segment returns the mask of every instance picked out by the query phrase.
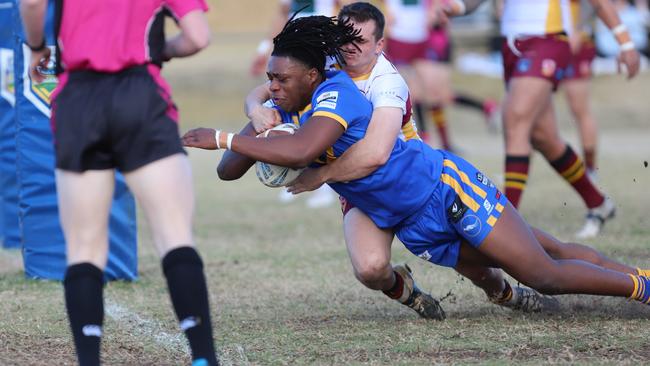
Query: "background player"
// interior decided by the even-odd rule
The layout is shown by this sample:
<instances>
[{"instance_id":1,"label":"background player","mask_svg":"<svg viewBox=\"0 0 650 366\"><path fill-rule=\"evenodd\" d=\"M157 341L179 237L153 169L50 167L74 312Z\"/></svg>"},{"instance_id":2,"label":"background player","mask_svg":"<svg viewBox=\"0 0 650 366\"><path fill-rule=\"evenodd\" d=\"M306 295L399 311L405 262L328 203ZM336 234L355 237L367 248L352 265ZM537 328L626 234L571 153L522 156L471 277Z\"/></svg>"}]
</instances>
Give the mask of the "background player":
<instances>
[{"instance_id":1,"label":"background player","mask_svg":"<svg viewBox=\"0 0 650 366\"><path fill-rule=\"evenodd\" d=\"M521 195L527 183L531 152L533 148L541 152L554 169L578 192L588 209L585 225L576 235L581 238L593 237L599 233L605 221L614 216L615 204L596 188L585 171L583 162L559 135L552 100L552 92L556 89L566 70L570 56L570 49L566 35L570 26L568 1L523 1L505 0L502 22L502 33L506 39L502 49L507 93L503 113L506 155L505 164L505 191L508 198L516 208L519 204ZM619 36L622 45L621 60L627 67L629 77L633 77L639 69L639 55L634 49L625 30L619 27L620 21L608 0L591 0L598 9L597 13Z\"/></svg>"}]
</instances>

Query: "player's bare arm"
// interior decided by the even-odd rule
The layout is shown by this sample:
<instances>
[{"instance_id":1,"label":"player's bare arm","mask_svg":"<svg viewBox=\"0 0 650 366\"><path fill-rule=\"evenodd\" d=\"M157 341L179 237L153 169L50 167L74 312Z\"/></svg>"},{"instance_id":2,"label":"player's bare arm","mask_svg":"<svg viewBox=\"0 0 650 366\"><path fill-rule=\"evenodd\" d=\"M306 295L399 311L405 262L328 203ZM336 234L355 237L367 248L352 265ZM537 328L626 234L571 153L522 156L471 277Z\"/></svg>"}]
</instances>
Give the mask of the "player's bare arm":
<instances>
[{"instance_id":1,"label":"player's bare arm","mask_svg":"<svg viewBox=\"0 0 650 366\"><path fill-rule=\"evenodd\" d=\"M638 52L637 52L625 25L621 21L613 4L608 0L590 0L595 10L597 15L614 34L621 49L618 59L619 64L625 65L628 79L633 78L638 73L640 66L640 57Z\"/></svg>"},{"instance_id":2,"label":"player's bare arm","mask_svg":"<svg viewBox=\"0 0 650 366\"><path fill-rule=\"evenodd\" d=\"M266 107L262 104L271 98L271 94L269 90L269 84L268 82L255 88L246 96L244 106L245 113L252 123L255 130L260 133L276 126L281 123L281 118L276 109Z\"/></svg>"},{"instance_id":3,"label":"player's bare arm","mask_svg":"<svg viewBox=\"0 0 650 366\"><path fill-rule=\"evenodd\" d=\"M221 180L235 180L241 178L256 161L243 155L230 151L226 151L223 156L217 168L217 172ZM187 147L192 147L210 150L217 150L216 135L216 130L211 128L196 128L185 133L182 138L183 145ZM250 122L238 133L241 135L256 136L256 133Z\"/></svg>"},{"instance_id":4,"label":"player's bare arm","mask_svg":"<svg viewBox=\"0 0 650 366\"><path fill-rule=\"evenodd\" d=\"M254 160L294 168L301 168L307 166L318 157L340 137L344 131L342 125L332 118L323 116L313 116L293 135L272 136L268 138L258 139L252 136L228 134L224 132L219 134L219 140L215 140L215 130L209 129L198 129L190 131L182 138L185 146L211 150L212 149L228 149L246 156Z\"/></svg>"},{"instance_id":5,"label":"player's bare arm","mask_svg":"<svg viewBox=\"0 0 650 366\"><path fill-rule=\"evenodd\" d=\"M31 51L30 67L29 72L32 79L39 83L43 81L44 77L38 70L42 68L46 68L50 55L50 50L46 45L44 31L43 32L46 11L47 7L47 1L41 0L28 0L20 2L20 11L23 21L27 44Z\"/></svg>"},{"instance_id":6,"label":"player's bare arm","mask_svg":"<svg viewBox=\"0 0 650 366\"><path fill-rule=\"evenodd\" d=\"M328 182L344 182L365 177L373 172L387 161L394 146L401 127L402 109L393 107L375 108L365 137L353 145L334 161L320 168L306 170L293 182L288 187L289 192L296 194L313 190Z\"/></svg>"}]
</instances>

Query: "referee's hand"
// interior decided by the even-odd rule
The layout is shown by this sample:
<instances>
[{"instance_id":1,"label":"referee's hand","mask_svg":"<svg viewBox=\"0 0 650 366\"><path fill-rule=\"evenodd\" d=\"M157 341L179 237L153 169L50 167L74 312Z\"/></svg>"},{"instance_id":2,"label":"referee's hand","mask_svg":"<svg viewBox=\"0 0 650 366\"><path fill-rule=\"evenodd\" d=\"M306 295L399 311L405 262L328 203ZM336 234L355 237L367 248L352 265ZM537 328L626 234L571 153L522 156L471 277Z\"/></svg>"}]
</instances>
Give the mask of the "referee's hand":
<instances>
[{"instance_id":1,"label":"referee's hand","mask_svg":"<svg viewBox=\"0 0 650 366\"><path fill-rule=\"evenodd\" d=\"M184 146L197 148L209 150L214 150L218 149L215 134L216 130L209 128L197 128L189 131L185 133L182 137L182 142Z\"/></svg>"},{"instance_id":2,"label":"referee's hand","mask_svg":"<svg viewBox=\"0 0 650 366\"><path fill-rule=\"evenodd\" d=\"M50 47L46 47L41 51L33 51L31 52L29 73L32 80L36 83L42 83L46 76L40 71L47 69L51 53Z\"/></svg>"}]
</instances>

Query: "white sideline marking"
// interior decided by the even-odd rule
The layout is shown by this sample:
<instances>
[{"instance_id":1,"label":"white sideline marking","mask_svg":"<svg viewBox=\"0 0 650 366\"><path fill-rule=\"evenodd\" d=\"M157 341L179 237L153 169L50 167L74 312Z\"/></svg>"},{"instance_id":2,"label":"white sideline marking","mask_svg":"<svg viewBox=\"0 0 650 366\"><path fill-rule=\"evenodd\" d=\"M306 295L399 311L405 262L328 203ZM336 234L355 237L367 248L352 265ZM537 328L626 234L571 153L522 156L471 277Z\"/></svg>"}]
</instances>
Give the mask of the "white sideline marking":
<instances>
[{"instance_id":1,"label":"white sideline marking","mask_svg":"<svg viewBox=\"0 0 650 366\"><path fill-rule=\"evenodd\" d=\"M147 337L152 339L159 345L167 349L174 349L179 350L190 357L190 350L185 337L183 333L170 334L162 330L162 328L156 321L142 317L127 307L105 298L105 314L118 323L131 325L130 333L138 337ZM230 365L234 363L226 357L222 350L217 347L217 351L220 363L225 366ZM250 364L244 352L244 348L240 345L236 345L237 352L244 364Z\"/></svg>"},{"instance_id":2,"label":"white sideline marking","mask_svg":"<svg viewBox=\"0 0 650 366\"><path fill-rule=\"evenodd\" d=\"M105 314L120 324L130 324L130 332L137 337L147 337L152 339L161 346L167 349L173 348L181 351L188 355L190 354L189 347L183 334L179 332L178 334L170 334L162 330L162 327L156 322L150 319L144 318L139 315L135 312L126 307L109 300L105 300Z\"/></svg>"}]
</instances>

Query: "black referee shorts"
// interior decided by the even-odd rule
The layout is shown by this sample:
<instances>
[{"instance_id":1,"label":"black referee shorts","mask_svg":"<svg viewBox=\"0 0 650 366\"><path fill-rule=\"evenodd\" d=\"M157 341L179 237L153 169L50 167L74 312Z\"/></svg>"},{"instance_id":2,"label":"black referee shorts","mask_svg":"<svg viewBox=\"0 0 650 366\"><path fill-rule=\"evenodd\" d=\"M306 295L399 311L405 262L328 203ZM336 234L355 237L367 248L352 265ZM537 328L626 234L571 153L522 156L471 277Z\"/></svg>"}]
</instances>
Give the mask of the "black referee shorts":
<instances>
[{"instance_id":1,"label":"black referee shorts","mask_svg":"<svg viewBox=\"0 0 650 366\"><path fill-rule=\"evenodd\" d=\"M78 172L116 168L123 172L128 172L165 157L178 153L185 153L179 136L176 108L164 86L158 83L146 66L137 66L115 73L102 73L91 71L74 71L69 73L52 105L52 115L51 119L54 138L57 168L64 170Z\"/></svg>"}]
</instances>

